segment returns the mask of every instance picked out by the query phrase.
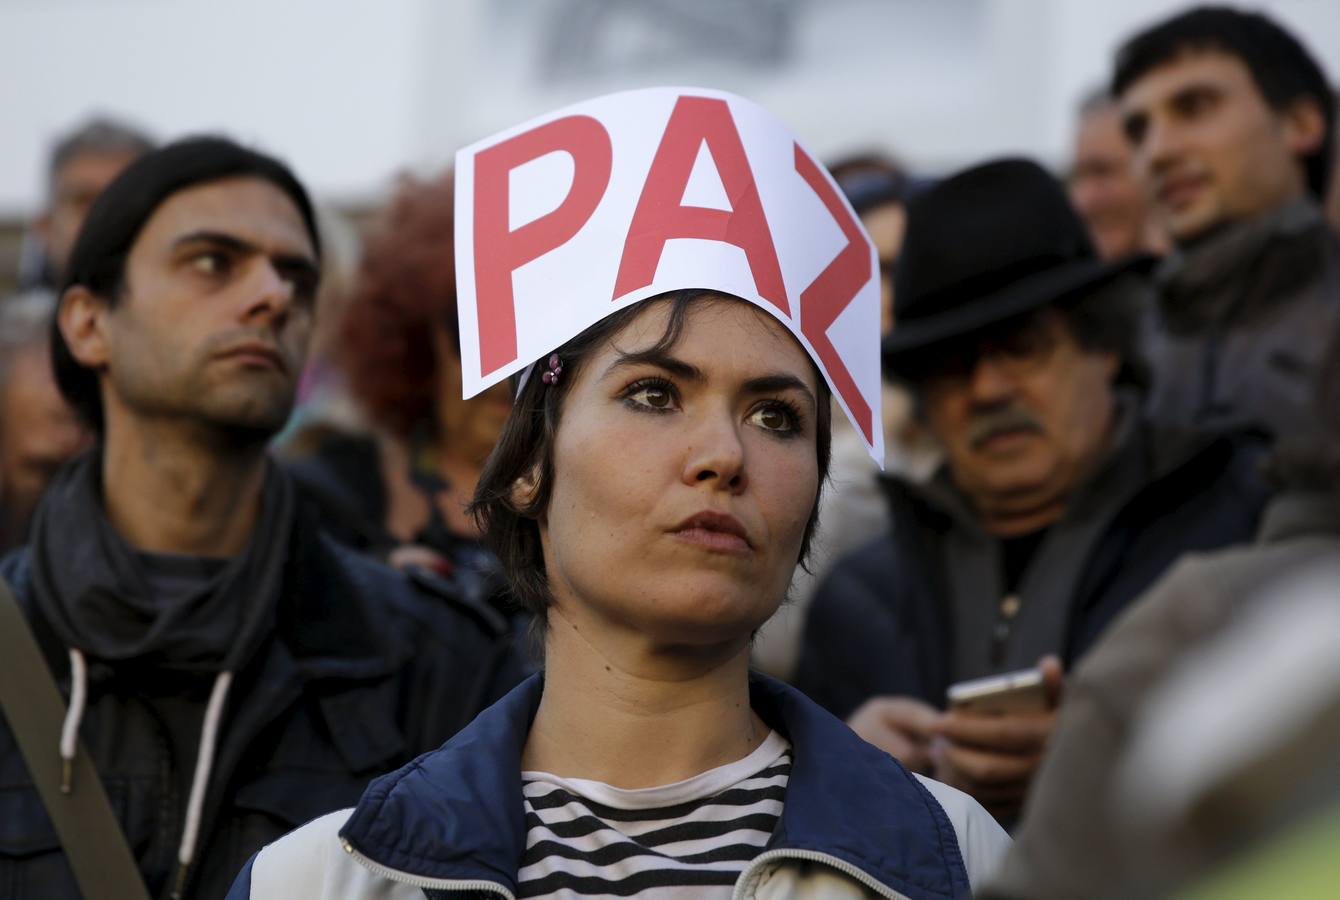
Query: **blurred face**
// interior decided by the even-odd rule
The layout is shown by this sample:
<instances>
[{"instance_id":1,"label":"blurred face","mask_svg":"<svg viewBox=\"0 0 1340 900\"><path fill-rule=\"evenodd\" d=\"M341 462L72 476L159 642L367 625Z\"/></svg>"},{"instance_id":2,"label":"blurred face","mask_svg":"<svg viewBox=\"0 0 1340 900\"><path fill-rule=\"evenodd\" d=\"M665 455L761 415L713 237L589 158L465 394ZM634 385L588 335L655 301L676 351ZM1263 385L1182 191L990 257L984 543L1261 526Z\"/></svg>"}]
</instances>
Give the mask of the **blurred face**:
<instances>
[{"instance_id":1,"label":"blurred face","mask_svg":"<svg viewBox=\"0 0 1340 900\"><path fill-rule=\"evenodd\" d=\"M185 420L232 431L253 432L259 440L280 429L290 413L310 334L318 275L316 255L299 210L280 189L258 178L238 177L192 186L168 197L150 217L128 255L121 301L102 312L100 359L80 361L104 366L103 398L109 430L115 415Z\"/></svg>"},{"instance_id":2,"label":"blurred face","mask_svg":"<svg viewBox=\"0 0 1340 900\"><path fill-rule=\"evenodd\" d=\"M455 342L444 327L439 326L434 333L433 343L437 369L437 421L444 449L471 465L482 465L495 445L512 407L512 399L508 382L501 382L469 399L463 399L461 364Z\"/></svg>"},{"instance_id":3,"label":"blurred face","mask_svg":"<svg viewBox=\"0 0 1340 900\"><path fill-rule=\"evenodd\" d=\"M860 217L876 248L881 270L881 334L886 336L891 332L894 322L894 268L902 246L906 225L906 210L901 204L889 203L867 211Z\"/></svg>"},{"instance_id":4,"label":"blurred face","mask_svg":"<svg viewBox=\"0 0 1340 900\"><path fill-rule=\"evenodd\" d=\"M1116 108L1110 106L1092 110L1081 117L1076 138L1074 165L1069 187L1071 200L1089 228L1099 254L1109 259L1135 253L1141 249L1145 224L1145 201L1140 182L1133 168L1132 149L1122 129L1121 118Z\"/></svg>"},{"instance_id":5,"label":"blurred face","mask_svg":"<svg viewBox=\"0 0 1340 900\"><path fill-rule=\"evenodd\" d=\"M1321 145L1325 127L1315 103L1300 103L1282 113L1270 108L1241 59L1225 52L1188 51L1133 82L1119 100L1125 130L1134 148L1135 167L1168 233L1177 243L1190 240L1221 224L1251 217L1304 194L1305 176L1300 157Z\"/></svg>"},{"instance_id":6,"label":"blurred face","mask_svg":"<svg viewBox=\"0 0 1340 900\"><path fill-rule=\"evenodd\" d=\"M1069 491L1089 472L1108 443L1113 407L1111 383L1118 365L1115 354L1088 352L1079 346L1058 314L1047 312L1021 323L1010 324L946 349L940 357L942 367L924 379L922 395L928 424L945 449L952 478L984 516L990 529L999 534L1024 533L1051 523Z\"/></svg>"},{"instance_id":7,"label":"blurred face","mask_svg":"<svg viewBox=\"0 0 1340 900\"><path fill-rule=\"evenodd\" d=\"M666 327L670 303L654 303L586 361L566 398L554 446L553 493L540 530L554 610L586 634L656 646L746 646L751 633L775 611L791 579L818 491L816 378L807 354L776 320L746 302L703 298L691 304L678 344L665 354L639 354L656 344Z\"/></svg>"},{"instance_id":8,"label":"blurred face","mask_svg":"<svg viewBox=\"0 0 1340 900\"><path fill-rule=\"evenodd\" d=\"M58 275L64 270L83 222L94 200L137 156L131 153L82 153L72 157L55 173L49 210L38 223L38 228L46 248L48 259Z\"/></svg>"},{"instance_id":9,"label":"blurred face","mask_svg":"<svg viewBox=\"0 0 1340 900\"><path fill-rule=\"evenodd\" d=\"M35 506L50 479L63 464L86 446L88 438L76 415L59 393L51 368L49 351L44 343L26 347L14 353L0 399L0 490L3 497L5 525L8 539L19 538L24 530Z\"/></svg>"}]
</instances>

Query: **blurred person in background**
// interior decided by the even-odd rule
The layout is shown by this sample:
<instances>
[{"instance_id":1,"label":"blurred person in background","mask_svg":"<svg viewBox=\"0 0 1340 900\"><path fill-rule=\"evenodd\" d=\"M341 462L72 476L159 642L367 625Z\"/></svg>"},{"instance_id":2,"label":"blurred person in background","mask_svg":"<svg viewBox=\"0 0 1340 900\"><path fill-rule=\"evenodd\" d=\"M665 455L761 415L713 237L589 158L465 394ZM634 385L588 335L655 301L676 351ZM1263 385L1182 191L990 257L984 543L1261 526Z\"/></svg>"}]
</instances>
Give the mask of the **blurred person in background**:
<instances>
[{"instance_id":1,"label":"blurred person in background","mask_svg":"<svg viewBox=\"0 0 1340 900\"><path fill-rule=\"evenodd\" d=\"M1116 813L1121 842L1142 890L1174 892L1185 900L1242 900L1267 896L1275 900L1326 900L1336 893L1340 869L1340 721L1340 659L1335 652L1334 637L1340 633L1340 556L1270 582L1224 633L1195 646L1161 684L1143 708L1118 772ZM1259 711L1257 715L1242 716L1243 707Z\"/></svg>"},{"instance_id":2,"label":"blurred person in background","mask_svg":"<svg viewBox=\"0 0 1340 900\"><path fill-rule=\"evenodd\" d=\"M1306 809L1307 795L1327 783L1335 787L1336 732L1314 729L1305 705L1336 696L1329 663L1299 670L1316 644L1295 631L1297 626L1324 628L1334 617L1309 618L1304 606L1282 602L1289 582L1307 573L1340 563L1340 334L1333 332L1315 386L1313 427L1305 434L1281 439L1268 461L1267 472L1279 491L1267 508L1254 544L1186 558L1128 609L1096 645L1068 681L1065 703L1007 862L984 897L1037 900L1161 895L1170 886L1145 883L1144 878L1194 875L1284 825ZM1137 753L1142 722L1158 694L1169 688L1179 667L1235 630L1241 646L1257 651L1237 654L1237 667L1248 683L1240 687L1221 677L1215 696L1197 695L1201 716L1193 721L1183 710L1178 752L1160 759ZM1122 825L1125 798L1141 792L1146 835ZM1334 610L1337 585L1331 581L1324 601ZM1334 629L1323 631L1334 660ZM1122 761L1133 754L1139 757L1122 776ZM1268 678L1281 692L1260 693ZM1333 741L1318 758L1317 739ZM1162 802L1149 797L1150 789L1166 794ZM1194 821L1175 817L1178 805L1190 816ZM1292 679L1275 677L1286 664Z\"/></svg>"},{"instance_id":3,"label":"blurred person in background","mask_svg":"<svg viewBox=\"0 0 1340 900\"><path fill-rule=\"evenodd\" d=\"M880 156L856 156L836 163L831 172L869 233L878 253L881 279L881 335L886 338L895 326L895 275L906 232L906 204L912 196L931 185L931 181L910 176L896 164ZM854 547L851 542L870 535L871 512L877 508L882 514L882 502L872 503L878 496L873 477L876 471L854 431L840 430L834 435L834 486L825 502L827 557L832 558ZM940 448L922 423L912 414L911 397L901 385L885 382L882 403L886 448L885 471L897 471L916 481L928 480L941 460ZM844 476L850 476L848 484L840 484Z\"/></svg>"},{"instance_id":4,"label":"blurred person in background","mask_svg":"<svg viewBox=\"0 0 1340 900\"><path fill-rule=\"evenodd\" d=\"M277 455L286 461L299 461L314 455L326 441L341 435L364 433L369 429L365 416L349 390L348 379L339 358L342 331L346 312L352 297L362 249L362 239L355 225L346 217L331 207L318 202L316 208L318 228L322 241L321 280L317 302L321 312L314 325L307 361L300 380L294 412L286 426L275 438L272 445Z\"/></svg>"},{"instance_id":5,"label":"blurred person in background","mask_svg":"<svg viewBox=\"0 0 1340 900\"><path fill-rule=\"evenodd\" d=\"M27 541L29 521L42 493L59 468L87 446L90 438L80 419L61 394L55 382L50 353L50 334L57 298L49 291L37 289L0 302L0 553L7 552Z\"/></svg>"},{"instance_id":6,"label":"blurred person in background","mask_svg":"<svg viewBox=\"0 0 1340 900\"><path fill-rule=\"evenodd\" d=\"M1143 380L1137 342L1146 289L1132 267L1141 260L1101 262L1059 182L1029 160L1002 160L975 167L937 184L912 200L896 295L898 324L884 345L885 370L909 385L928 426L945 449L946 462L924 486L896 476L885 480L891 524L887 534L834 565L815 596L805 633L797 686L908 766L971 793L1005 822L1016 815L1052 729L1063 671L1082 656L1116 615L1182 554L1250 539L1265 497L1252 447L1231 438L1155 428L1141 414ZM988 717L942 710L950 684L1041 665L1052 706L1045 711Z\"/></svg>"},{"instance_id":7,"label":"blurred person in background","mask_svg":"<svg viewBox=\"0 0 1340 900\"><path fill-rule=\"evenodd\" d=\"M510 392L501 384L470 400L462 400L453 239L454 199L450 172L431 181L406 180L367 242L340 330L337 355L352 394L375 431L371 434L336 434L293 468L307 492L322 506L330 532L352 546L404 566L425 566L444 574L490 573L493 559L479 544L477 526L464 510L510 409Z\"/></svg>"},{"instance_id":8,"label":"blurred person in background","mask_svg":"<svg viewBox=\"0 0 1340 900\"><path fill-rule=\"evenodd\" d=\"M1340 318L1340 244L1321 209L1332 167L1334 101L1324 72L1298 39L1264 15L1218 7L1201 7L1182 13L1130 38L1117 53L1112 84L1140 178L1175 249L1157 273L1157 321L1147 346L1155 377L1150 409L1158 419L1190 425L1249 421L1276 435L1305 431L1312 415L1310 401L1321 355Z\"/></svg>"},{"instance_id":9,"label":"blurred person in background","mask_svg":"<svg viewBox=\"0 0 1340 900\"><path fill-rule=\"evenodd\" d=\"M57 682L71 691L61 739L49 748L69 773L86 759L112 789L121 828L152 896L218 897L250 853L296 825L357 800L370 777L439 744L513 683L510 642L495 614L452 595L425 599L402 575L335 544L301 502L289 476L267 458L267 443L289 416L315 313L321 246L307 192L282 163L219 137L178 141L133 162L95 201L74 247L52 337L57 384L98 436L97 445L53 479L35 514L30 543L0 566ZM13 841L0 849L7 887L16 896L75 898L79 890L9 726L0 729L0 818ZM88 779L66 778L63 787L78 792ZM2 671L0 678L35 678L35 673Z\"/></svg>"},{"instance_id":10,"label":"blurred person in background","mask_svg":"<svg viewBox=\"0 0 1340 900\"><path fill-rule=\"evenodd\" d=\"M885 504L876 476L880 472L867 451L862 437L839 414L834 420L831 464L827 488L821 500L820 525L807 566L797 569L787 600L756 636L752 660L758 669L787 680L795 673L804 622L816 585L833 561L854 550L887 527ZM909 177L900 167L883 156L862 154L836 163L830 170L874 242L879 261L881 281L881 334L886 336L893 327L893 278L905 231L907 198L926 184ZM885 381L881 405L885 438L885 471L901 472L912 480L923 481L932 474L940 459L939 449L930 433L912 413L910 396L903 387Z\"/></svg>"},{"instance_id":11,"label":"blurred person in background","mask_svg":"<svg viewBox=\"0 0 1340 900\"><path fill-rule=\"evenodd\" d=\"M1088 227L1097 253L1105 259L1116 259L1142 252L1161 255L1167 251L1167 242L1150 215L1143 185L1134 171L1132 148L1123 130L1120 112L1115 101L1105 89L1090 94L1080 105L1068 188L1071 202Z\"/></svg>"},{"instance_id":12,"label":"blurred person in background","mask_svg":"<svg viewBox=\"0 0 1340 900\"><path fill-rule=\"evenodd\" d=\"M83 221L96 197L129 163L153 148L154 142L145 134L132 126L110 118L96 117L82 124L55 142L48 163L45 208L33 222L31 235L34 239L21 262L20 289L42 287L54 290L61 282L63 271Z\"/></svg>"}]
</instances>

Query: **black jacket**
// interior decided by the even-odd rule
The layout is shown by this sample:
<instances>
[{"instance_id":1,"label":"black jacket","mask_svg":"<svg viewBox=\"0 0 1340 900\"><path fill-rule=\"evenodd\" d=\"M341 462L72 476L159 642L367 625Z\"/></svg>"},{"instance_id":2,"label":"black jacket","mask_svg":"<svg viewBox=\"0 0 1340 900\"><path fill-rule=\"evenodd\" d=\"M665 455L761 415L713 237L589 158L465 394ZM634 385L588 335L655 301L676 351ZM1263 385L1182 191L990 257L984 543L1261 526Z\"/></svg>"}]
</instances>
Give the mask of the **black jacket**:
<instances>
[{"instance_id":1,"label":"black jacket","mask_svg":"<svg viewBox=\"0 0 1340 900\"><path fill-rule=\"evenodd\" d=\"M489 608L458 597L442 583L415 585L401 574L351 553L320 533L312 519L301 513L293 530L276 628L250 663L237 672L226 708L204 811L202 831L186 897L221 898L241 866L259 848L314 817L356 803L370 779L440 745L521 678L505 622ZM79 733L99 772L153 897L170 893L199 726L211 681L89 661L88 705ZM75 898L79 895L57 838L7 724L0 720L0 898ZM13 587L58 682L68 691L68 654L33 604L30 553L25 547L0 562L0 572Z\"/></svg>"},{"instance_id":2,"label":"black jacket","mask_svg":"<svg viewBox=\"0 0 1340 900\"><path fill-rule=\"evenodd\" d=\"M1252 423L1280 437L1311 432L1318 415L1315 396L1328 349L1340 324L1340 241L1318 205L1310 199L1302 199L1226 227L1164 260L1156 274L1157 303L1143 342L1155 378L1148 409L1154 420L1175 425L1222 428L1235 423Z\"/></svg>"},{"instance_id":3,"label":"black jacket","mask_svg":"<svg viewBox=\"0 0 1340 900\"><path fill-rule=\"evenodd\" d=\"M813 699L844 719L868 698L883 695L913 696L940 708L953 675L954 624L943 551L944 536L955 526L952 518L904 482L886 478L892 520L890 532L837 563L820 585L808 618L796 684ZM1259 473L1263 446L1252 438L1202 438L1151 465L1151 476L1116 513L1086 553L1067 612L1064 645L1055 649L1068 670L1114 618L1185 552L1209 550L1251 539L1269 492ZM1158 443L1147 424L1139 426L1147 445Z\"/></svg>"}]
</instances>

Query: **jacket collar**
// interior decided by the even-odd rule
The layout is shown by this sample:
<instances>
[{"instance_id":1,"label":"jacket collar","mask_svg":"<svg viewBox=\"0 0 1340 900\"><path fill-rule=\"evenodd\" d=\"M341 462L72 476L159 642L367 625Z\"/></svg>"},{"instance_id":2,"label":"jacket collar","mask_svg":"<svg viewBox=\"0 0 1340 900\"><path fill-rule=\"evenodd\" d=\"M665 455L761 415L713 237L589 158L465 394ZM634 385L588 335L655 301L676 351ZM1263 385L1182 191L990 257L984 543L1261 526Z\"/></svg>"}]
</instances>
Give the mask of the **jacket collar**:
<instances>
[{"instance_id":1,"label":"jacket collar","mask_svg":"<svg viewBox=\"0 0 1340 900\"><path fill-rule=\"evenodd\" d=\"M751 704L760 717L792 742L793 763L782 817L766 849L819 851L850 863L886 885L911 897L954 897L966 893L968 885L954 830L942 808L908 771L791 687L757 674L751 678ZM536 675L521 684L441 748L372 783L340 834L361 855L384 867L421 878L499 882L514 892L519 861L525 850L526 831L520 771L523 747L543 690L542 676Z\"/></svg>"},{"instance_id":2,"label":"jacket collar","mask_svg":"<svg viewBox=\"0 0 1340 900\"><path fill-rule=\"evenodd\" d=\"M289 550L273 637L265 642L246 670L265 671L264 680L313 679L366 680L386 677L401 667L408 649L392 632L386 610L373 607L400 600L396 593L411 591L400 574L388 571L347 551L322 534L311 515L300 509L288 540ZM33 598L31 545L26 545L5 557L0 572L11 584L57 679L64 678L68 670L67 649L38 610ZM90 662L91 682L109 677L113 670L103 662ZM276 667L268 658L277 655L284 661Z\"/></svg>"},{"instance_id":3,"label":"jacket collar","mask_svg":"<svg viewBox=\"0 0 1340 900\"><path fill-rule=\"evenodd\" d=\"M1297 537L1316 536L1333 536L1340 533L1340 500L1335 493L1292 490L1281 494L1270 501L1263 515L1257 538L1259 543L1276 543Z\"/></svg>"},{"instance_id":4,"label":"jacket collar","mask_svg":"<svg viewBox=\"0 0 1340 900\"><path fill-rule=\"evenodd\" d=\"M1196 331L1229 315L1242 315L1243 286L1257 280L1253 274L1284 248L1282 262L1295 250L1307 255L1306 245L1311 237L1324 232L1327 226L1321 207L1309 197L1302 197L1241 221L1229 223L1184 248L1177 249L1166 258L1155 273L1160 309L1169 328L1178 333ZM1252 301L1265 304L1279 299L1283 291L1263 289L1253 292ZM1291 260L1270 277L1287 280L1299 274ZM1315 264L1301 266L1303 272L1311 272Z\"/></svg>"}]
</instances>

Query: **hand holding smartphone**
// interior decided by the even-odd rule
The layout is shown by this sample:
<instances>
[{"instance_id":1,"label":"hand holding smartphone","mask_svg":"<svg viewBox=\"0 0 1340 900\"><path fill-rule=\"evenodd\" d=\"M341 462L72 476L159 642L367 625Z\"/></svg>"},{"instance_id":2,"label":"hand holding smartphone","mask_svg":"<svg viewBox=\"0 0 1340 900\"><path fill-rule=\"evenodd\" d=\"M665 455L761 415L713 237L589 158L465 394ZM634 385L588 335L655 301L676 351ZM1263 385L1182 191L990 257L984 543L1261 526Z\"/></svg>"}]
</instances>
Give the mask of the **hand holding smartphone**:
<instances>
[{"instance_id":1,"label":"hand holding smartphone","mask_svg":"<svg viewBox=\"0 0 1340 900\"><path fill-rule=\"evenodd\" d=\"M947 694L949 710L960 713L998 715L1046 711L1049 705L1047 686L1041 668L1031 668L1008 673L960 682L949 687Z\"/></svg>"}]
</instances>

